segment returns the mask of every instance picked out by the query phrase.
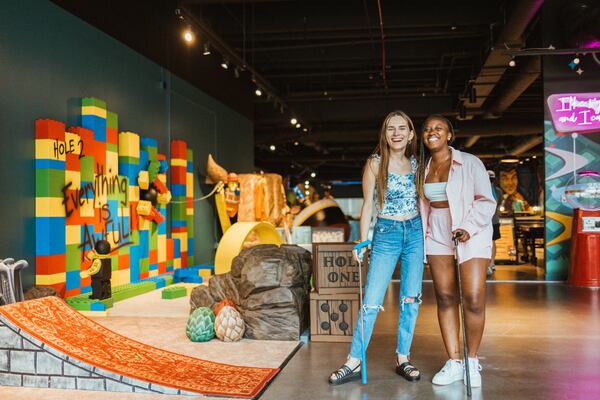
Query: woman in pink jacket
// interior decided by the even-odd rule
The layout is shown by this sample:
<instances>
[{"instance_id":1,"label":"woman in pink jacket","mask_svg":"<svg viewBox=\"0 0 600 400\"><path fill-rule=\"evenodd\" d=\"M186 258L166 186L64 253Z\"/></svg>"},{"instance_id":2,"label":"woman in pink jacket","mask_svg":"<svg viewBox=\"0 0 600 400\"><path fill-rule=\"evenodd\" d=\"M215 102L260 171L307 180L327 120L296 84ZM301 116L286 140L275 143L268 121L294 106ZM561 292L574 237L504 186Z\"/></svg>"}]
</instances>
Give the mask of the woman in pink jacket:
<instances>
[{"instance_id":1,"label":"woman in pink jacket","mask_svg":"<svg viewBox=\"0 0 600 400\"><path fill-rule=\"evenodd\" d=\"M425 238L425 252L433 279L438 308L438 318L444 343L449 359L444 366L433 378L433 384L446 385L461 380L466 380L459 342L459 300L454 260L455 251L452 236L458 234L457 260L460 265L465 306L465 319L468 338L470 380L473 387L481 386L480 366L477 356L484 328L485 316L485 283L487 266L490 260L492 247L492 219L496 207L485 166L476 156L456 150L450 146L454 138L453 125L445 118L437 114L427 117L422 130L422 143L417 184L420 200L420 210ZM431 156L425 159L423 146L427 148Z\"/></svg>"}]
</instances>

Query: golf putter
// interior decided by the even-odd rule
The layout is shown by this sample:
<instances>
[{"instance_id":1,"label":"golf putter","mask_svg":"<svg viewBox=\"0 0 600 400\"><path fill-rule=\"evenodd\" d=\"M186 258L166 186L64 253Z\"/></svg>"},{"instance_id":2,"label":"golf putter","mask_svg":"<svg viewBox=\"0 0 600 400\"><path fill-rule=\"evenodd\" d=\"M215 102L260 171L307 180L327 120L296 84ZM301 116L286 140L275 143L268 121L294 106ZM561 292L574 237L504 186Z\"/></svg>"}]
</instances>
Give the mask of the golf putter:
<instances>
[{"instance_id":1,"label":"golf putter","mask_svg":"<svg viewBox=\"0 0 600 400\"><path fill-rule=\"evenodd\" d=\"M460 307L461 320L463 339L463 349L465 366L467 389L467 396L470 398L472 394L469 369L467 335L464 313L464 301L463 297L461 280L460 267L458 260L458 238L463 234L461 232L457 232L452 238L455 248L455 254L457 270L457 277L459 293Z\"/></svg>"},{"instance_id":2,"label":"golf putter","mask_svg":"<svg viewBox=\"0 0 600 400\"><path fill-rule=\"evenodd\" d=\"M364 333L364 312L363 295L362 272L362 257L357 257L358 261L359 271L359 293L361 328L361 372L362 384L365 385L367 384L367 375L366 352L366 347ZM362 249L370 244L370 240L366 240L355 245L353 249L357 251L357 256L361 251Z\"/></svg>"}]
</instances>

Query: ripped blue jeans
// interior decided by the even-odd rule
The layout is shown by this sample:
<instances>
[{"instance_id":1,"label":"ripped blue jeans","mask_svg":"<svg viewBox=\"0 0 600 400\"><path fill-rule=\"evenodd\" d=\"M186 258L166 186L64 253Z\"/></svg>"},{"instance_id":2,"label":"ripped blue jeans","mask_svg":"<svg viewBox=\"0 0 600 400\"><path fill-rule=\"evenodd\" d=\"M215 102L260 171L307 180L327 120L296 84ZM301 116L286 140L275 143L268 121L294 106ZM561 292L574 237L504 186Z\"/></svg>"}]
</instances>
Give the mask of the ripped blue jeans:
<instances>
[{"instance_id":1,"label":"ripped blue jeans","mask_svg":"<svg viewBox=\"0 0 600 400\"><path fill-rule=\"evenodd\" d=\"M384 297L399 258L401 262L400 315L398 326L398 333L397 354L409 355L418 313L419 306L421 302L422 280L424 265L424 243L421 220L418 216L406 221L397 221L379 217L374 228L369 268L364 296L364 333L366 346L370 342L377 314L382 308ZM354 332L350 353L352 358L361 358L361 331L360 312Z\"/></svg>"}]
</instances>

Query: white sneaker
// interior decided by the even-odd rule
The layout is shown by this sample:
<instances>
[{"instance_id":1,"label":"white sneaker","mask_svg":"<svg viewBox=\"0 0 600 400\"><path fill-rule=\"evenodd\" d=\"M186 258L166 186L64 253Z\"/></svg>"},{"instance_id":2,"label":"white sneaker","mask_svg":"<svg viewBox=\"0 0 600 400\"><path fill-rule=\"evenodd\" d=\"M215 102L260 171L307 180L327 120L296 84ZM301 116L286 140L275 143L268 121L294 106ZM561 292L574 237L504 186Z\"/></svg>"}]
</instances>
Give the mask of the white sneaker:
<instances>
[{"instance_id":1,"label":"white sneaker","mask_svg":"<svg viewBox=\"0 0 600 400\"><path fill-rule=\"evenodd\" d=\"M471 387L477 388L482 386L482 381L480 371L483 369L479 362L478 358L469 358L469 371ZM463 381L465 385L467 384L466 373L466 369L464 369L463 374Z\"/></svg>"},{"instance_id":2,"label":"white sneaker","mask_svg":"<svg viewBox=\"0 0 600 400\"><path fill-rule=\"evenodd\" d=\"M433 377L432 383L436 385L448 385L454 382L458 381L463 380L464 372L463 366L462 362L453 359L449 359L445 364L443 368Z\"/></svg>"}]
</instances>

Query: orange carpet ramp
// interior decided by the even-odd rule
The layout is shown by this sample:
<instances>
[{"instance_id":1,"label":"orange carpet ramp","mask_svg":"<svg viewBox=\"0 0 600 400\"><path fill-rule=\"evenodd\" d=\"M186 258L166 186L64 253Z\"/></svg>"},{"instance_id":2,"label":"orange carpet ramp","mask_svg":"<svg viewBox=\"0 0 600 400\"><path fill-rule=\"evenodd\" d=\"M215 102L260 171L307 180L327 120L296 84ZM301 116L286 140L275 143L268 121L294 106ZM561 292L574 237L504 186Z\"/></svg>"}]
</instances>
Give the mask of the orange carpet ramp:
<instances>
[{"instance_id":1,"label":"orange carpet ramp","mask_svg":"<svg viewBox=\"0 0 600 400\"><path fill-rule=\"evenodd\" d=\"M47 297L0 307L0 385L112 391L190 395L203 395L246 398L254 398L259 395L269 381L278 373L280 369L236 366L194 358L153 347L120 335L100 325L69 307L61 298Z\"/></svg>"}]
</instances>

